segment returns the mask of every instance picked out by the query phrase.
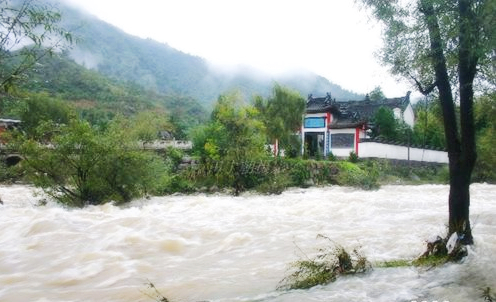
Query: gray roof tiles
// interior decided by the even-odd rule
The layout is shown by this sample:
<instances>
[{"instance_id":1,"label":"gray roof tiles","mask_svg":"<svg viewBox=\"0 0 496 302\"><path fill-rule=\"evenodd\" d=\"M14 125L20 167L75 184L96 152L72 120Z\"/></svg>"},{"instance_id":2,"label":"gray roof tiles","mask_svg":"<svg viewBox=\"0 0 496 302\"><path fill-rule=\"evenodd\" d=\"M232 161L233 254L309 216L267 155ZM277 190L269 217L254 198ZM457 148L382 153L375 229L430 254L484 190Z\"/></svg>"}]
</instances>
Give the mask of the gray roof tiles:
<instances>
[{"instance_id":1,"label":"gray roof tiles","mask_svg":"<svg viewBox=\"0 0 496 302\"><path fill-rule=\"evenodd\" d=\"M365 124L369 121L380 107L385 107L393 109L398 108L403 112L407 107L410 102L410 91L404 97L390 98L386 98L376 101L372 101L366 96L365 100L357 101L353 100L343 102L337 101L331 97L330 92L324 97L314 97L311 95L308 96L306 111L308 113L320 113L329 112L333 114L333 121L330 126L332 128L343 128L354 127Z\"/></svg>"}]
</instances>

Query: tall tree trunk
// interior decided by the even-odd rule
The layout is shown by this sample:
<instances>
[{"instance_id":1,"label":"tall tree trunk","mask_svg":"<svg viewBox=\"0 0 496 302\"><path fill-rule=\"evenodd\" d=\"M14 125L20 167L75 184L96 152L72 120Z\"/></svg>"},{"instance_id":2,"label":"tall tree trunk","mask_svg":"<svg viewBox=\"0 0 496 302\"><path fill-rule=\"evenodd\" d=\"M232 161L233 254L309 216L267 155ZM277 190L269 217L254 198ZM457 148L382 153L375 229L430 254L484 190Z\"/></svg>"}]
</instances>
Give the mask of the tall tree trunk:
<instances>
[{"instance_id":1,"label":"tall tree trunk","mask_svg":"<svg viewBox=\"0 0 496 302\"><path fill-rule=\"evenodd\" d=\"M459 72L460 86L460 100L461 120L460 124L462 136L460 141L452 91L447 70L446 58L443 52L443 42L437 16L432 1L428 0L420 0L420 8L425 18L429 33L432 62L442 110L449 160L450 187L449 202L449 236L455 232L462 236L464 244L472 244L473 240L469 218L470 194L469 190L472 170L475 162L475 139L472 109L473 99L473 90L472 85L474 76L469 77L465 68L469 65L470 41L470 28L465 28L461 21L460 30L460 68ZM468 8L470 0L459 0L460 19L465 20L462 10ZM467 62L462 62L465 54Z\"/></svg>"},{"instance_id":2,"label":"tall tree trunk","mask_svg":"<svg viewBox=\"0 0 496 302\"><path fill-rule=\"evenodd\" d=\"M471 8L472 0L459 0L458 4L460 28L459 29L459 77L460 111L461 147L460 177L461 181L454 184L461 187L461 192L450 201L450 210L449 233L457 232L464 235L464 242L469 244L473 243L469 219L470 194L469 187L471 176L476 160L476 147L475 130L473 110L473 82L477 71L478 51L477 41L479 41L478 24L478 19Z\"/></svg>"}]
</instances>

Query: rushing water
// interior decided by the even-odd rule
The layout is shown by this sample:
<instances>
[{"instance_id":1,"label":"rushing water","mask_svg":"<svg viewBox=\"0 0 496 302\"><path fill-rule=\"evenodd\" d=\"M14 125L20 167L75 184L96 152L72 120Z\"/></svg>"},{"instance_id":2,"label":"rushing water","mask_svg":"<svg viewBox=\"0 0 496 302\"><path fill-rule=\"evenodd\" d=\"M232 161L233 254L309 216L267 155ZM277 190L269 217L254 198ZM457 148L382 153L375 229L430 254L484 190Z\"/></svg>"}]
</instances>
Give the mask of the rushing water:
<instances>
[{"instance_id":1,"label":"rushing water","mask_svg":"<svg viewBox=\"0 0 496 302\"><path fill-rule=\"evenodd\" d=\"M135 201L124 207L109 205L93 206L82 209L66 209L50 202L45 206L36 206L40 197L34 196L32 188L21 186L0 186L0 195L4 203L0 208L0 301L154 301L144 293L151 293L146 286L147 281L153 282L161 293L171 301L440 301L482 301L480 288L489 287L496 291L496 185L476 184L471 187L472 198L471 215L475 244L462 264L450 264L436 269L398 268L375 268L365 275L339 278L335 283L306 290L276 291L277 284L287 273L288 265L301 257L303 253L310 255L327 242L316 238L318 234L326 235L349 250L357 247L372 263L386 260L415 258L424 250L424 240L446 232L448 187L437 185L407 186L386 186L377 191L363 191L339 187L294 189L277 196L244 195L240 197L205 195L160 197Z\"/></svg>"}]
</instances>

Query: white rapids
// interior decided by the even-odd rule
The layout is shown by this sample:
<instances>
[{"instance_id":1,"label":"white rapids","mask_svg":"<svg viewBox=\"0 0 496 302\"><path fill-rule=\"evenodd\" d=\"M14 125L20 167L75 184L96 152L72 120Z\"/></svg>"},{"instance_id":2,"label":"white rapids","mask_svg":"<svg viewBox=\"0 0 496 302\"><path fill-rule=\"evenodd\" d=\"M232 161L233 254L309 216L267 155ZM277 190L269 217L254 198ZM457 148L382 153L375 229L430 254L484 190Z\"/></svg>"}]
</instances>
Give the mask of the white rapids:
<instances>
[{"instance_id":1,"label":"white rapids","mask_svg":"<svg viewBox=\"0 0 496 302\"><path fill-rule=\"evenodd\" d=\"M44 206L36 205L42 197L33 194L37 191L24 185L0 186L0 196L4 203L0 208L0 302L25 301L153 301L145 283L152 282L162 294L172 302L191 301L409 301L482 301L480 289L490 287L496 292L496 185L474 184L471 188L471 215L475 244L469 251L469 256L460 264L451 264L432 269L403 268L375 268L365 275L343 277L331 284L306 290L277 291L278 282L288 273L289 265L304 253L309 255L328 243L316 237L321 233L349 250L357 248L373 263L386 260L411 259L422 253L427 239L446 234L448 187L443 185L385 186L376 191L364 191L341 187L293 189L277 196L244 195L240 197L217 195L174 196L137 200L123 207L110 205L92 206L82 209L67 209L51 202Z\"/></svg>"}]
</instances>

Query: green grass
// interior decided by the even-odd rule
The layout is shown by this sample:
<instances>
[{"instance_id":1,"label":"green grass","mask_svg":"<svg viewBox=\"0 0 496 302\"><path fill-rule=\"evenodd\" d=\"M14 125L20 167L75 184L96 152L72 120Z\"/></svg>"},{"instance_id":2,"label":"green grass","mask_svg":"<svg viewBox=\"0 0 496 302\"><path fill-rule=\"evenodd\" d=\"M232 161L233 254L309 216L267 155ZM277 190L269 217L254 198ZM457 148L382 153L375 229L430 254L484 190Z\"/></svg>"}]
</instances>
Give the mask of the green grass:
<instances>
[{"instance_id":1,"label":"green grass","mask_svg":"<svg viewBox=\"0 0 496 302\"><path fill-rule=\"evenodd\" d=\"M379 262L375 263L375 265L374 266L378 268L387 268L404 267L408 267L412 266L412 260L402 259L397 259L399 260L394 260Z\"/></svg>"},{"instance_id":2,"label":"green grass","mask_svg":"<svg viewBox=\"0 0 496 302\"><path fill-rule=\"evenodd\" d=\"M419 267L435 267L440 266L447 263L451 261L450 256L446 254L444 255L431 255L424 257L420 257L412 261L412 265Z\"/></svg>"}]
</instances>

